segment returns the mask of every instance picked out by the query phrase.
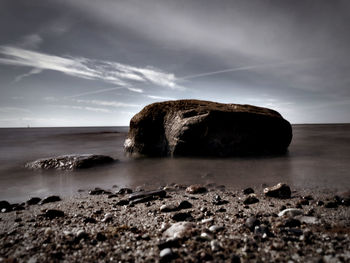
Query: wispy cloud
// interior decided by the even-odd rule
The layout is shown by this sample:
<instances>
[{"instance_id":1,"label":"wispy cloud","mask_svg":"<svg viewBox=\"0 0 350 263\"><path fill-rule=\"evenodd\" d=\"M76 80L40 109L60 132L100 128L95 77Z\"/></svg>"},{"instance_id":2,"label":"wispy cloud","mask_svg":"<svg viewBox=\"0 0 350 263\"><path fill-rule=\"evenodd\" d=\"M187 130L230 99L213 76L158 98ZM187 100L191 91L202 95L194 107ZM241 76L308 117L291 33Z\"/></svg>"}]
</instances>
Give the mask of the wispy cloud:
<instances>
[{"instance_id":1,"label":"wispy cloud","mask_svg":"<svg viewBox=\"0 0 350 263\"><path fill-rule=\"evenodd\" d=\"M20 75L15 78L15 82L21 81L23 78L31 76L31 75L40 74L43 70L38 68L34 68L27 73Z\"/></svg>"},{"instance_id":2,"label":"wispy cloud","mask_svg":"<svg viewBox=\"0 0 350 263\"><path fill-rule=\"evenodd\" d=\"M88 100L76 99L75 102L80 103L91 104L93 105L106 106L118 108L123 107L140 107L140 105L127 103L115 101L111 101L93 100Z\"/></svg>"},{"instance_id":3,"label":"wispy cloud","mask_svg":"<svg viewBox=\"0 0 350 263\"><path fill-rule=\"evenodd\" d=\"M54 105L54 106L65 109L81 110L88 111L104 113L111 113L112 111L108 109L103 108L99 108L86 106L82 106L66 105Z\"/></svg>"},{"instance_id":4,"label":"wispy cloud","mask_svg":"<svg viewBox=\"0 0 350 263\"><path fill-rule=\"evenodd\" d=\"M152 84L162 87L173 89L178 89L182 90L185 88L176 84L176 77L172 74L153 68L140 68L120 63L100 60L96 60L79 57L64 57L47 54L21 48L8 46L0 46L0 52L3 56L0 60L0 64L33 67L34 69L28 73L17 77L18 81L25 77L33 74L37 74L43 70L51 70L60 72L72 76L85 79L94 80L98 80L122 87L134 92L140 93L144 92L141 88L137 87L137 83ZM96 91L97 94L105 91Z\"/></svg>"},{"instance_id":5,"label":"wispy cloud","mask_svg":"<svg viewBox=\"0 0 350 263\"><path fill-rule=\"evenodd\" d=\"M24 36L19 44L21 46L25 48L29 48L34 49L39 47L39 46L43 41L42 37L38 34L31 34Z\"/></svg>"},{"instance_id":6,"label":"wispy cloud","mask_svg":"<svg viewBox=\"0 0 350 263\"><path fill-rule=\"evenodd\" d=\"M159 100L175 100L175 98L167 97L158 96L152 95L147 95L147 97L152 99Z\"/></svg>"},{"instance_id":7,"label":"wispy cloud","mask_svg":"<svg viewBox=\"0 0 350 263\"><path fill-rule=\"evenodd\" d=\"M14 114L23 113L33 113L28 109L17 107L1 107L0 109L0 113L16 113Z\"/></svg>"}]
</instances>

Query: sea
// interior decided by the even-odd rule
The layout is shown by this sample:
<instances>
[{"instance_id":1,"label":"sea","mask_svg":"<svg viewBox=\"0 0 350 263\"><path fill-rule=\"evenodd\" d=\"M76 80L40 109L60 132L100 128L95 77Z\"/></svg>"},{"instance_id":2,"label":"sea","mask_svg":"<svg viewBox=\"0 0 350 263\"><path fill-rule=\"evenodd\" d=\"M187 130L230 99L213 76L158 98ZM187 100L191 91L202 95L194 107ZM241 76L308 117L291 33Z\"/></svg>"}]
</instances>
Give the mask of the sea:
<instances>
[{"instance_id":1,"label":"sea","mask_svg":"<svg viewBox=\"0 0 350 263\"><path fill-rule=\"evenodd\" d=\"M350 124L312 124L308 125L293 125L293 139L287 153L278 156L242 157L218 158L191 157L161 158L135 158L128 156L124 153L123 144L128 132L128 127L86 127L64 128L0 128L0 200L7 200L11 202L21 202L33 197L43 197L53 194L64 196L74 196L81 192L98 187L115 190L122 187L150 189L159 187L174 183L187 185L195 183L224 185L235 188L254 187L261 187L275 184L279 182L285 182L295 188L315 188L325 190L350 190ZM41 158L70 154L90 154L107 154L118 160L115 164L76 171L34 171L24 168L25 163Z\"/></svg>"}]
</instances>

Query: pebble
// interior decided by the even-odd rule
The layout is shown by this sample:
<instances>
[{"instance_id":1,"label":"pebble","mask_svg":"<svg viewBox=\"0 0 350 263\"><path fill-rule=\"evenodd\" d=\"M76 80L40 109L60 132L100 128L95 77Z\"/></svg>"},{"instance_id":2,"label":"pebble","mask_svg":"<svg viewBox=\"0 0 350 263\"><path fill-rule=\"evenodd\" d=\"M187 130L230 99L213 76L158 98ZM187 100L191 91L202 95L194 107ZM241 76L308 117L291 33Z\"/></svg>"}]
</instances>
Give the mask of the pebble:
<instances>
[{"instance_id":1,"label":"pebble","mask_svg":"<svg viewBox=\"0 0 350 263\"><path fill-rule=\"evenodd\" d=\"M177 213L173 215L172 218L173 220L178 222L181 221L192 221L193 219L192 215L189 213Z\"/></svg>"},{"instance_id":2,"label":"pebble","mask_svg":"<svg viewBox=\"0 0 350 263\"><path fill-rule=\"evenodd\" d=\"M277 216L281 217L286 215L287 216L293 217L295 216L302 215L303 213L303 211L299 209L293 208L287 208L289 209L285 209L277 214L279 215Z\"/></svg>"},{"instance_id":3,"label":"pebble","mask_svg":"<svg viewBox=\"0 0 350 263\"><path fill-rule=\"evenodd\" d=\"M243 190L243 194L248 195L254 193L254 190L253 189L249 187L250 188L247 188Z\"/></svg>"},{"instance_id":4,"label":"pebble","mask_svg":"<svg viewBox=\"0 0 350 263\"><path fill-rule=\"evenodd\" d=\"M193 228L193 224L189 222L177 222L172 225L163 233L163 237L168 238L182 238L191 234Z\"/></svg>"},{"instance_id":5,"label":"pebble","mask_svg":"<svg viewBox=\"0 0 350 263\"><path fill-rule=\"evenodd\" d=\"M59 196L51 195L53 196L49 196L41 200L40 204L44 204L54 202L61 201L61 198Z\"/></svg>"},{"instance_id":6,"label":"pebble","mask_svg":"<svg viewBox=\"0 0 350 263\"><path fill-rule=\"evenodd\" d=\"M209 231L215 233L220 231L224 229L224 227L215 225L213 225L209 227Z\"/></svg>"},{"instance_id":7,"label":"pebble","mask_svg":"<svg viewBox=\"0 0 350 263\"><path fill-rule=\"evenodd\" d=\"M260 221L255 217L251 216L253 217L250 217L246 220L245 225L247 227L252 231L254 230L255 226L256 226L260 225Z\"/></svg>"},{"instance_id":8,"label":"pebble","mask_svg":"<svg viewBox=\"0 0 350 263\"><path fill-rule=\"evenodd\" d=\"M64 217L64 212L60 210L52 209L48 209L50 210L46 210L46 212L42 215L47 218L52 219L60 217Z\"/></svg>"},{"instance_id":9,"label":"pebble","mask_svg":"<svg viewBox=\"0 0 350 263\"><path fill-rule=\"evenodd\" d=\"M220 249L220 245L218 241L216 240L212 240L210 243L211 248L212 252L213 250L214 252L219 250Z\"/></svg>"},{"instance_id":10,"label":"pebble","mask_svg":"<svg viewBox=\"0 0 350 263\"><path fill-rule=\"evenodd\" d=\"M129 203L129 201L125 199L123 199L119 200L116 204L116 205L121 206L128 205Z\"/></svg>"},{"instance_id":11,"label":"pebble","mask_svg":"<svg viewBox=\"0 0 350 263\"><path fill-rule=\"evenodd\" d=\"M161 259L162 262L166 262L172 259L174 255L171 249L169 248L163 248L165 249L161 250L159 255Z\"/></svg>"},{"instance_id":12,"label":"pebble","mask_svg":"<svg viewBox=\"0 0 350 263\"><path fill-rule=\"evenodd\" d=\"M81 229L76 232L76 237L79 239L83 239L89 236L88 235L84 230L83 230Z\"/></svg>"},{"instance_id":13,"label":"pebble","mask_svg":"<svg viewBox=\"0 0 350 263\"><path fill-rule=\"evenodd\" d=\"M337 208L338 206L337 202L331 201L326 203L325 204L325 208Z\"/></svg>"},{"instance_id":14,"label":"pebble","mask_svg":"<svg viewBox=\"0 0 350 263\"><path fill-rule=\"evenodd\" d=\"M289 218L285 220L283 224L284 227L291 227L289 228L295 227L299 227L301 224L300 220L293 218Z\"/></svg>"},{"instance_id":15,"label":"pebble","mask_svg":"<svg viewBox=\"0 0 350 263\"><path fill-rule=\"evenodd\" d=\"M99 188L96 187L94 190L90 190L89 193L89 195L96 195L109 194L107 195L112 194L110 191L107 191L103 189Z\"/></svg>"},{"instance_id":16,"label":"pebble","mask_svg":"<svg viewBox=\"0 0 350 263\"><path fill-rule=\"evenodd\" d=\"M116 193L123 195L127 194L131 194L133 192L132 189L128 188L122 188Z\"/></svg>"},{"instance_id":17,"label":"pebble","mask_svg":"<svg viewBox=\"0 0 350 263\"><path fill-rule=\"evenodd\" d=\"M255 194L249 194L248 197L242 202L246 205L253 204L259 202L259 200L256 196Z\"/></svg>"},{"instance_id":18,"label":"pebble","mask_svg":"<svg viewBox=\"0 0 350 263\"><path fill-rule=\"evenodd\" d=\"M161 206L160 209L161 212L171 212L176 211L178 210L178 206L176 206L172 204L165 204Z\"/></svg>"},{"instance_id":19,"label":"pebble","mask_svg":"<svg viewBox=\"0 0 350 263\"><path fill-rule=\"evenodd\" d=\"M211 240L212 238L212 236L206 232L202 232L200 236L201 238L202 239L207 240Z\"/></svg>"},{"instance_id":20,"label":"pebble","mask_svg":"<svg viewBox=\"0 0 350 263\"><path fill-rule=\"evenodd\" d=\"M203 223L203 224L212 222L214 220L211 216L210 218L204 219L202 219L201 223Z\"/></svg>"},{"instance_id":21,"label":"pebble","mask_svg":"<svg viewBox=\"0 0 350 263\"><path fill-rule=\"evenodd\" d=\"M178 206L178 208L179 210L192 208L193 205L188 201L186 200L184 200L180 202Z\"/></svg>"},{"instance_id":22,"label":"pebble","mask_svg":"<svg viewBox=\"0 0 350 263\"><path fill-rule=\"evenodd\" d=\"M277 185L270 187L265 188L263 191L265 195L269 197L284 198L290 198L291 196L291 190L289 186L287 184L283 183L278 183Z\"/></svg>"},{"instance_id":23,"label":"pebble","mask_svg":"<svg viewBox=\"0 0 350 263\"><path fill-rule=\"evenodd\" d=\"M181 243L180 245L180 240L177 238L170 238L159 242L158 244L158 248L161 250L165 248L167 248L180 247Z\"/></svg>"},{"instance_id":24,"label":"pebble","mask_svg":"<svg viewBox=\"0 0 350 263\"><path fill-rule=\"evenodd\" d=\"M0 201L0 208L1 212L5 212L10 211L11 207L10 203L4 200L2 201Z\"/></svg>"},{"instance_id":25,"label":"pebble","mask_svg":"<svg viewBox=\"0 0 350 263\"><path fill-rule=\"evenodd\" d=\"M41 200L42 199L37 197L33 197L31 198L27 201L26 202L27 205L34 205L38 204Z\"/></svg>"},{"instance_id":26,"label":"pebble","mask_svg":"<svg viewBox=\"0 0 350 263\"><path fill-rule=\"evenodd\" d=\"M205 193L207 192L207 188L202 185L197 184L193 184L195 185L192 185L186 188L186 192L190 194L198 194Z\"/></svg>"},{"instance_id":27,"label":"pebble","mask_svg":"<svg viewBox=\"0 0 350 263\"><path fill-rule=\"evenodd\" d=\"M106 213L104 217L101 221L104 222L110 222L112 220L113 216L113 214L111 213Z\"/></svg>"},{"instance_id":28,"label":"pebble","mask_svg":"<svg viewBox=\"0 0 350 263\"><path fill-rule=\"evenodd\" d=\"M297 218L303 223L310 224L318 224L320 223L319 219L315 218L317 217L307 216L302 216Z\"/></svg>"},{"instance_id":29,"label":"pebble","mask_svg":"<svg viewBox=\"0 0 350 263\"><path fill-rule=\"evenodd\" d=\"M45 235L51 235L53 233L52 228L49 227L45 229L44 232Z\"/></svg>"}]
</instances>

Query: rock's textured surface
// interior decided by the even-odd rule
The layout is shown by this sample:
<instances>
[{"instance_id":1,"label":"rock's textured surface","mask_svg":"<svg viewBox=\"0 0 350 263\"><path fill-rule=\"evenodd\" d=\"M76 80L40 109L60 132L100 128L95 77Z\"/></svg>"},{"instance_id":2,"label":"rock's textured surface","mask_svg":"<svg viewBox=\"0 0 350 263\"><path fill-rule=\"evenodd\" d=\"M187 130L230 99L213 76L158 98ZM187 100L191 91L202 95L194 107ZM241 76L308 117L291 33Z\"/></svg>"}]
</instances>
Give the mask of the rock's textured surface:
<instances>
[{"instance_id":1,"label":"rock's textured surface","mask_svg":"<svg viewBox=\"0 0 350 263\"><path fill-rule=\"evenodd\" d=\"M235 155L277 153L284 152L290 144L292 137L292 129L290 123L284 119L278 112L268 109L248 105L224 104L206 101L192 100L180 100L155 103L147 106L131 119L129 133L124 146L128 153L153 156L196 155L228 156Z\"/></svg>"},{"instance_id":2,"label":"rock's textured surface","mask_svg":"<svg viewBox=\"0 0 350 263\"><path fill-rule=\"evenodd\" d=\"M25 167L31 169L49 169L70 170L81 169L88 168L104 164L111 163L116 160L108 156L103 155L85 154L75 155L66 155L55 157L40 159L26 164Z\"/></svg>"}]
</instances>

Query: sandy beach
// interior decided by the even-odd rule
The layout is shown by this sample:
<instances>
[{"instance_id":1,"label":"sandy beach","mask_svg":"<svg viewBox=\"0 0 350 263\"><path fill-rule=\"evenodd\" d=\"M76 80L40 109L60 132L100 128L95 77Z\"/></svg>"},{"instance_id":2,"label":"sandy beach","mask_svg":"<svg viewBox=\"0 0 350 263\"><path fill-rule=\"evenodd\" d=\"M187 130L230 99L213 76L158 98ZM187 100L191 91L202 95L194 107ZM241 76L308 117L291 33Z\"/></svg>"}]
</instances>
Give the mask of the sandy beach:
<instances>
[{"instance_id":1,"label":"sandy beach","mask_svg":"<svg viewBox=\"0 0 350 263\"><path fill-rule=\"evenodd\" d=\"M210 184L198 191L203 193L190 192L186 185L172 184L140 198L132 198L131 191L139 191L144 189L120 189L111 187L109 191L99 189L77 193L75 197L62 197L61 202L52 197L49 203L31 205L23 203L10 208L18 211L4 212L0 214L0 262L187 262L349 262L350 258L350 216L349 195L315 189L292 189L291 197L286 199L264 196L263 186L252 189L238 189ZM41 201L32 199L30 203L35 203ZM136 192L136 197L144 192Z\"/></svg>"}]
</instances>

